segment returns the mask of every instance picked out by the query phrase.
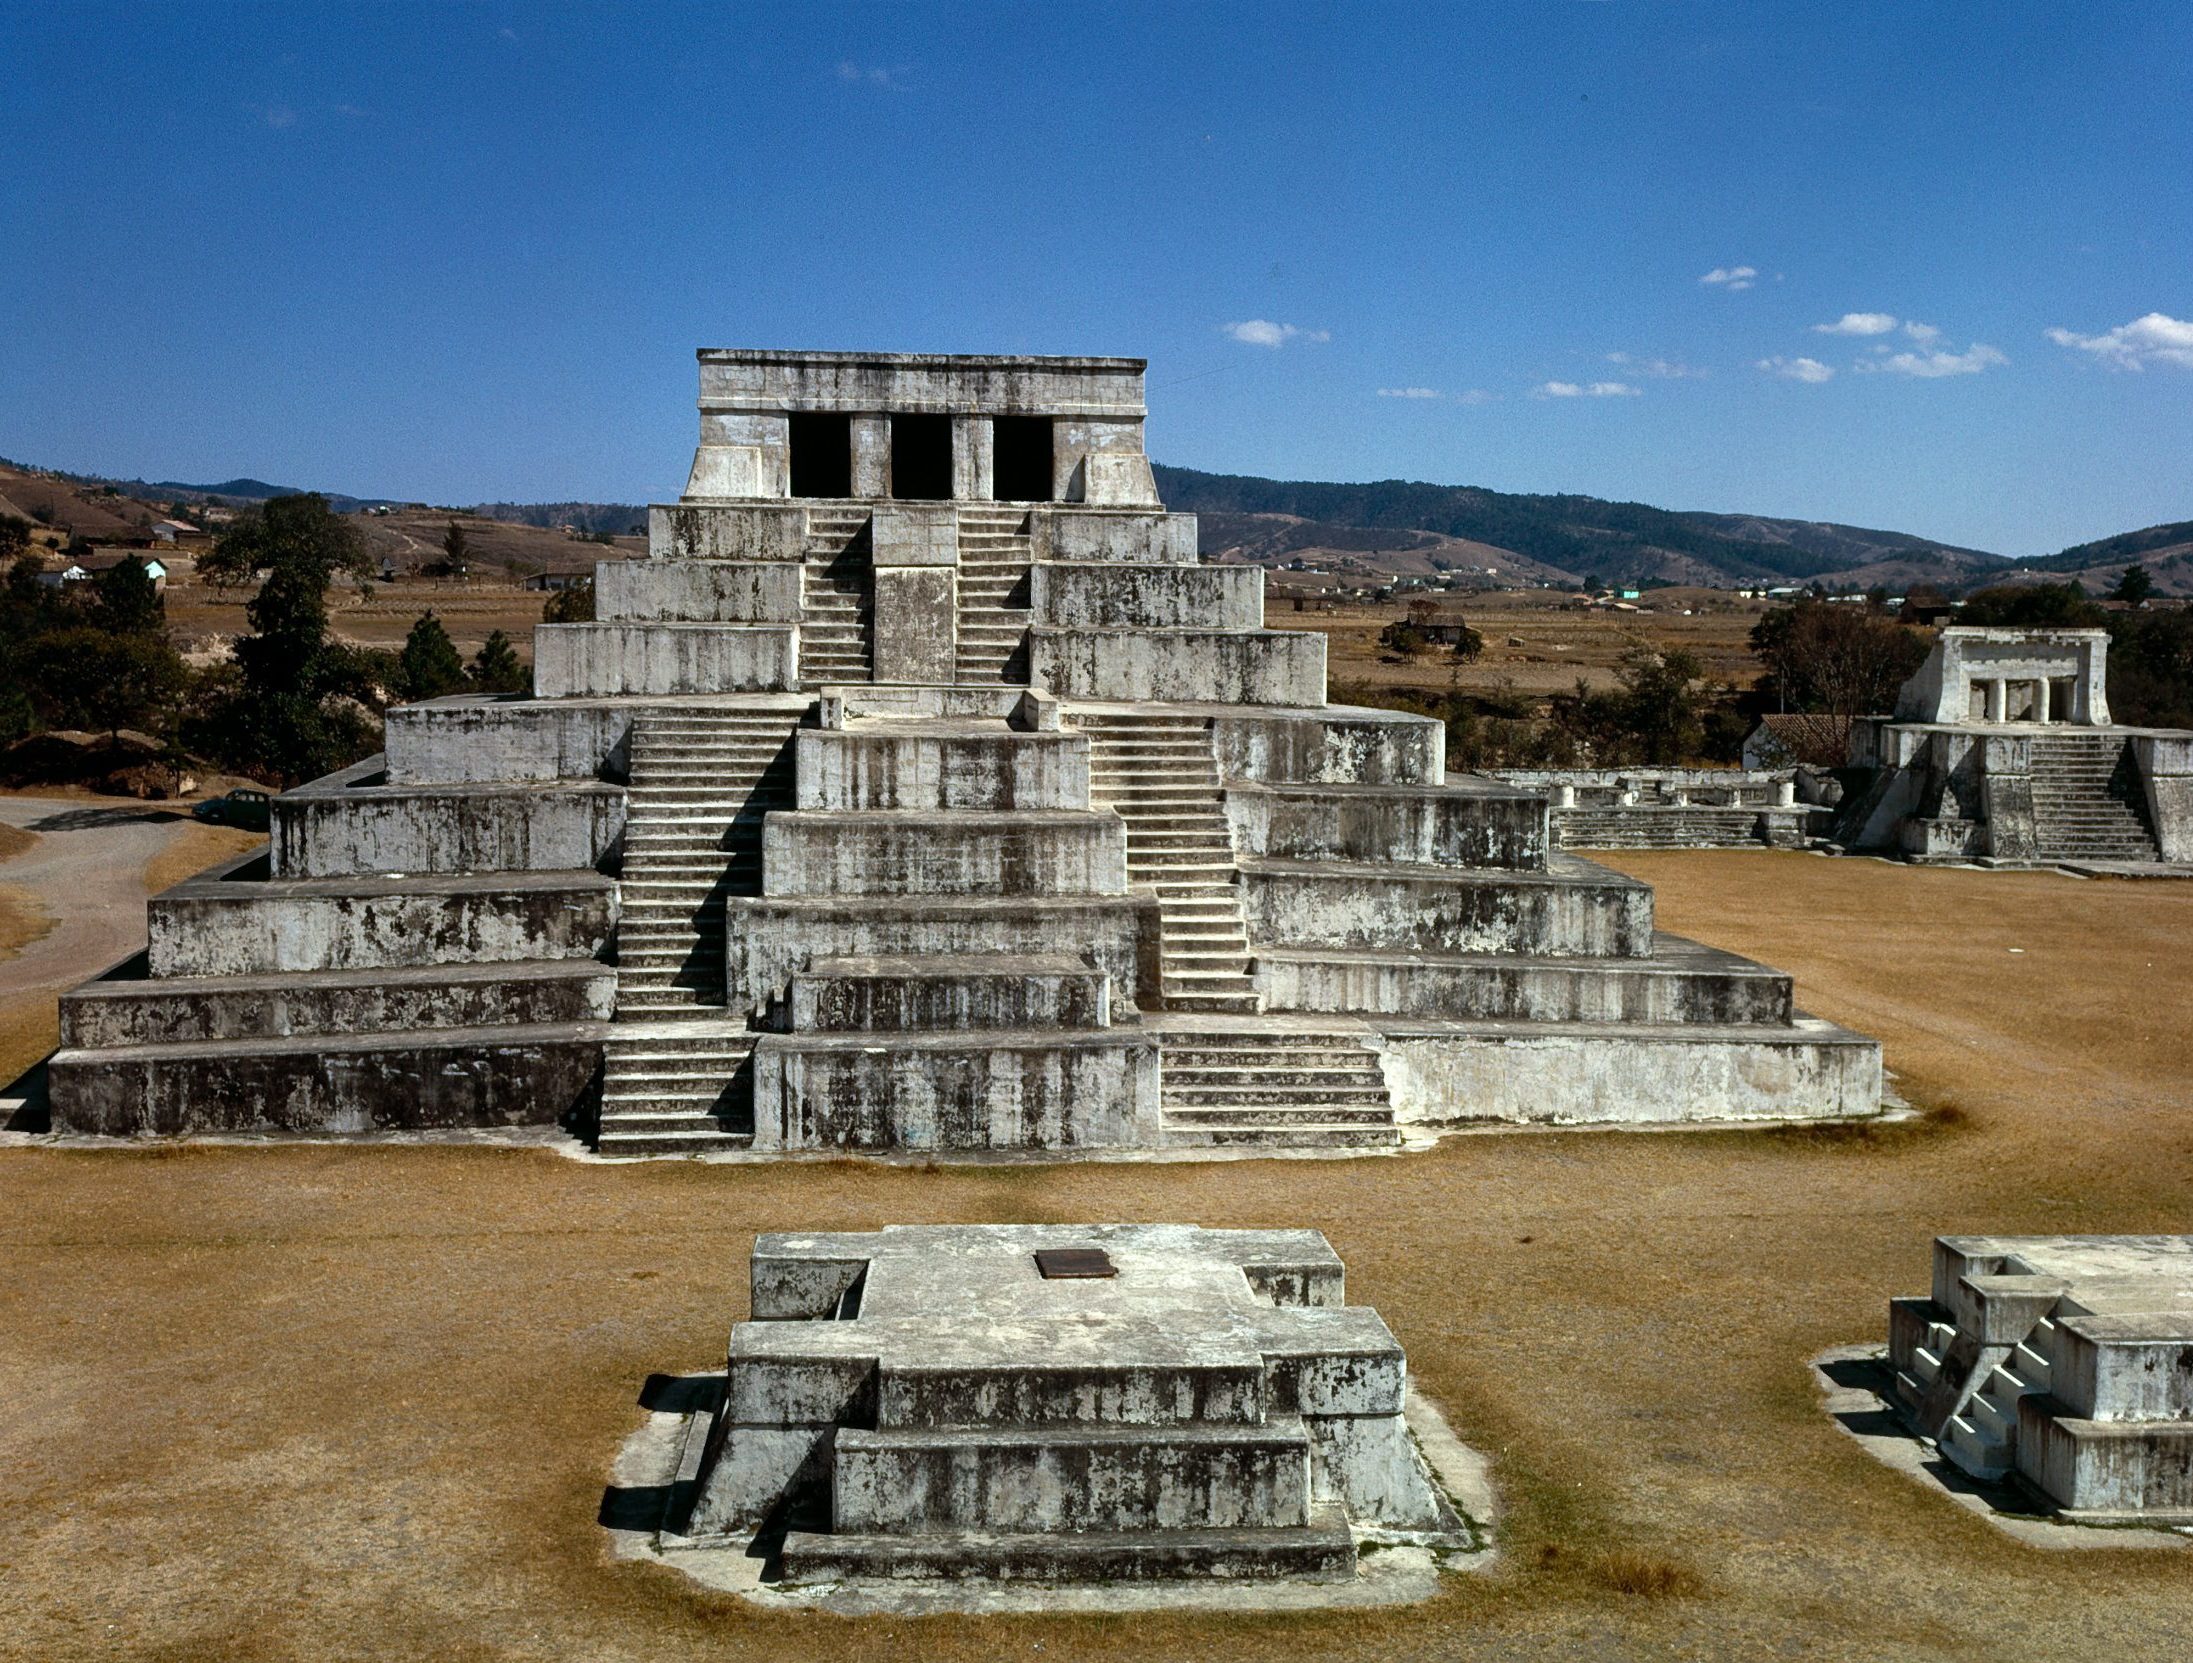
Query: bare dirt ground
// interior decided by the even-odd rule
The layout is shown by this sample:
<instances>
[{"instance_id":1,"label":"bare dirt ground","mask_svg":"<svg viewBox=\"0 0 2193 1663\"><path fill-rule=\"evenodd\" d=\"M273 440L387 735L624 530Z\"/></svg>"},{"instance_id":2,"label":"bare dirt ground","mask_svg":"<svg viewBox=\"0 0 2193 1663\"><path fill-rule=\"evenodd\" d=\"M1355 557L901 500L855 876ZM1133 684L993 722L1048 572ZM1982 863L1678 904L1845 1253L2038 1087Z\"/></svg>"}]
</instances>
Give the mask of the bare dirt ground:
<instances>
[{"instance_id":1,"label":"bare dirt ground","mask_svg":"<svg viewBox=\"0 0 2193 1663\"><path fill-rule=\"evenodd\" d=\"M1748 687L1761 673L1747 636L1769 605L1710 590L1651 590L1648 611L1564 610L1561 595L1547 590L1438 596L1442 617L1460 616L1481 633L1485 651L1466 665L1439 648L1401 661L1377 644L1384 626L1407 617L1406 598L1384 603L1322 603L1306 596L1302 612L1294 611L1292 598L1275 591L1267 600L1267 621L1273 628L1316 630L1328 636L1329 674L1334 683L1539 696L1572 690L1579 677L1600 690L1613 685L1622 653L1640 643L1656 650L1679 646L1699 656L1708 680Z\"/></svg>"},{"instance_id":2,"label":"bare dirt ground","mask_svg":"<svg viewBox=\"0 0 2193 1663\"><path fill-rule=\"evenodd\" d=\"M469 658L495 629L504 630L520 659L531 662L533 628L540 623L546 595L512 583L485 580L463 583L415 579L384 583L374 580L364 588L336 586L327 593L331 634L356 646L399 648L415 621L430 609L440 618L460 652ZM165 597L168 626L180 645L199 648L250 633L246 613L251 591L191 583L171 585Z\"/></svg>"},{"instance_id":3,"label":"bare dirt ground","mask_svg":"<svg viewBox=\"0 0 2193 1663\"><path fill-rule=\"evenodd\" d=\"M1794 969L1807 1007L1879 1035L1925 1122L1859 1131L1473 1136L1399 1159L985 1169L576 1163L545 1150L388 1146L1 1151L0 1486L0 1654L25 1658L1119 1658L2020 1658L2179 1654L2193 1625L2193 1554L2028 1549L1876 1462L1820 1412L1805 1364L1830 1344L1881 1337L1889 1295L1923 1291L1936 1231L2193 1231L2192 885L1915 869L1787 854L1728 852L1621 857L1659 887L1666 926ZM1502 1563L1413 1609L1321 1615L856 1619L752 1610L652 1567L610 1564L596 1519L606 1473L649 1372L710 1367L743 1306L750 1235L766 1228L869 1229L887 1222L1096 1219L1322 1227L1349 1263L1351 1298L1380 1309L1460 1435L1492 1455L1505 1507Z\"/></svg>"}]
</instances>

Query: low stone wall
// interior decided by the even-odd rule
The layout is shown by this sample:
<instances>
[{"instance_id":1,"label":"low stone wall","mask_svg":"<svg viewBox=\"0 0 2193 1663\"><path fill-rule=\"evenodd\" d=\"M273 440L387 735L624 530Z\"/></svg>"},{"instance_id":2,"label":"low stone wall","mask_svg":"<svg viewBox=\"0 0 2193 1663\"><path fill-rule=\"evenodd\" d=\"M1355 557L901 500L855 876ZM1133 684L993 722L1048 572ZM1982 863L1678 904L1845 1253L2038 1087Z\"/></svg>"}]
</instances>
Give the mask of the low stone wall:
<instances>
[{"instance_id":1,"label":"low stone wall","mask_svg":"<svg viewBox=\"0 0 2193 1663\"><path fill-rule=\"evenodd\" d=\"M389 1131L588 1123L598 1103L602 1024L572 1024L419 1034L284 1039L59 1052L48 1065L54 1130L78 1134L322 1133L352 1135Z\"/></svg>"},{"instance_id":2,"label":"low stone wall","mask_svg":"<svg viewBox=\"0 0 2193 1663\"><path fill-rule=\"evenodd\" d=\"M1062 629L1037 626L1029 634L1030 682L1068 699L1274 705L1298 707L1322 705L1325 691L1325 642L1322 635L1283 631L1223 632Z\"/></svg>"},{"instance_id":3,"label":"low stone wall","mask_svg":"<svg viewBox=\"0 0 2193 1663\"><path fill-rule=\"evenodd\" d=\"M1382 1058L1398 1121L1405 1124L1486 1121L1564 1124L1637 1124L1785 1119L1841 1119L1876 1114L1884 1098L1879 1050L1872 1041L1808 1017L1789 1029L1663 1031L1595 1028L1502 1030L1497 1024L1437 1035L1388 1028Z\"/></svg>"},{"instance_id":4,"label":"low stone wall","mask_svg":"<svg viewBox=\"0 0 2193 1663\"><path fill-rule=\"evenodd\" d=\"M1124 894L1126 887L1125 827L1117 815L1108 811L1013 812L992 814L852 813L776 812L762 826L764 892L770 897L940 895L1031 896Z\"/></svg>"},{"instance_id":5,"label":"low stone wall","mask_svg":"<svg viewBox=\"0 0 2193 1663\"><path fill-rule=\"evenodd\" d=\"M407 1033L425 1030L610 1020L614 1010L615 971L592 959L285 973L263 976L145 978L140 954L134 975L114 974L61 996L60 1037L63 1048L94 1048L342 1034Z\"/></svg>"},{"instance_id":6,"label":"low stone wall","mask_svg":"<svg viewBox=\"0 0 2193 1663\"><path fill-rule=\"evenodd\" d=\"M1672 1025L1782 1025L1792 1020L1792 986L1788 975L1662 934L1651 958L1609 958L1597 961L1484 959L1454 956L1260 948L1255 961L1256 983L1268 1010L1459 1020Z\"/></svg>"},{"instance_id":7,"label":"low stone wall","mask_svg":"<svg viewBox=\"0 0 2193 1663\"><path fill-rule=\"evenodd\" d=\"M1112 1020L1116 1022L1136 1011L1139 989L1156 990L1157 903L1146 897L1003 898L979 897L762 899L734 898L727 903L727 980L732 1010L768 1012L786 997L793 976L813 959L905 955L926 958L1017 953L1066 953L1090 963L1109 977Z\"/></svg>"},{"instance_id":8,"label":"low stone wall","mask_svg":"<svg viewBox=\"0 0 2193 1663\"><path fill-rule=\"evenodd\" d=\"M764 1035L755 1049L755 1149L795 1150L873 1148L1043 1150L1157 1145L1160 1141L1159 1060L1156 1040L1107 1032L1091 1034L897 1036L885 1047L871 1035Z\"/></svg>"},{"instance_id":9,"label":"low stone wall","mask_svg":"<svg viewBox=\"0 0 2193 1663\"><path fill-rule=\"evenodd\" d=\"M380 873L427 874L516 871L574 871L594 868L616 848L624 824L625 794L622 787L593 781L536 784L394 785L381 783L377 758L365 784L352 769L282 794L271 803L271 854L276 878L317 878Z\"/></svg>"},{"instance_id":10,"label":"low stone wall","mask_svg":"<svg viewBox=\"0 0 2193 1663\"><path fill-rule=\"evenodd\" d=\"M1362 865L1243 860L1243 909L1253 947L1322 947L1464 953L1648 956L1653 944L1652 895L1648 886L1596 868L1553 875L1407 869Z\"/></svg>"},{"instance_id":11,"label":"low stone wall","mask_svg":"<svg viewBox=\"0 0 2193 1663\"><path fill-rule=\"evenodd\" d=\"M1111 629L1260 630L1264 625L1263 571L1255 567L1038 562L1031 570L1031 598L1035 623L1064 628Z\"/></svg>"},{"instance_id":12,"label":"low stone wall","mask_svg":"<svg viewBox=\"0 0 2193 1663\"><path fill-rule=\"evenodd\" d=\"M934 728L911 722L888 727L801 731L797 737L798 808L815 811L894 810L1062 810L1086 808L1089 800L1089 742L1085 735L1068 731L1028 732Z\"/></svg>"},{"instance_id":13,"label":"low stone wall","mask_svg":"<svg viewBox=\"0 0 2193 1663\"><path fill-rule=\"evenodd\" d=\"M791 561L716 561L667 559L606 561L596 564L595 617L600 622L657 622L798 623L803 616L803 568Z\"/></svg>"},{"instance_id":14,"label":"low stone wall","mask_svg":"<svg viewBox=\"0 0 2193 1663\"><path fill-rule=\"evenodd\" d=\"M1235 848L1241 854L1301 861L1331 860L1543 871L1548 853L1547 809L1544 798L1499 787L1345 786L1326 785L1266 787L1236 782L1227 786L1225 797Z\"/></svg>"},{"instance_id":15,"label":"low stone wall","mask_svg":"<svg viewBox=\"0 0 2193 1663\"><path fill-rule=\"evenodd\" d=\"M798 686L797 626L655 623L580 623L537 626L534 637L536 694L540 697L713 694L748 691L784 691Z\"/></svg>"},{"instance_id":16,"label":"low stone wall","mask_svg":"<svg viewBox=\"0 0 2193 1663\"><path fill-rule=\"evenodd\" d=\"M618 913L616 880L587 871L469 877L368 878L247 881L204 875L153 897L148 904L149 968L154 976L206 976L595 957L604 952Z\"/></svg>"},{"instance_id":17,"label":"low stone wall","mask_svg":"<svg viewBox=\"0 0 2193 1663\"><path fill-rule=\"evenodd\" d=\"M1310 712L1262 711L1217 714L1212 723L1214 750L1223 779L1256 784L1436 785L1444 781L1444 726L1434 719L1407 713L1346 706L1330 706Z\"/></svg>"}]
</instances>

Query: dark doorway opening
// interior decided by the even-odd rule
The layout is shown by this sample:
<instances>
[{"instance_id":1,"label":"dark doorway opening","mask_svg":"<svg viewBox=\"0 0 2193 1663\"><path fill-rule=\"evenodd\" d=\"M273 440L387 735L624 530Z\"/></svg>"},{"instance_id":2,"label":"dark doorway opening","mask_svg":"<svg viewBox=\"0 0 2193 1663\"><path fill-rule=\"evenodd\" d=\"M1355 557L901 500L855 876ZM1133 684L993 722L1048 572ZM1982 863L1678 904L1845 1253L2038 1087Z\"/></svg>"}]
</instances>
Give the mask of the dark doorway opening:
<instances>
[{"instance_id":1,"label":"dark doorway opening","mask_svg":"<svg viewBox=\"0 0 2193 1663\"><path fill-rule=\"evenodd\" d=\"M789 416L790 492L795 497L843 498L852 496L850 416L829 414L793 414Z\"/></svg>"},{"instance_id":2,"label":"dark doorway opening","mask_svg":"<svg viewBox=\"0 0 2193 1663\"><path fill-rule=\"evenodd\" d=\"M938 415L893 415L891 419L891 494L894 498L906 500L949 500L952 495L952 450L950 417Z\"/></svg>"},{"instance_id":3,"label":"dark doorway opening","mask_svg":"<svg viewBox=\"0 0 2193 1663\"><path fill-rule=\"evenodd\" d=\"M995 417L993 427L993 498L1009 502L1036 502L1052 500L1054 457L1053 421L1045 417Z\"/></svg>"}]
</instances>

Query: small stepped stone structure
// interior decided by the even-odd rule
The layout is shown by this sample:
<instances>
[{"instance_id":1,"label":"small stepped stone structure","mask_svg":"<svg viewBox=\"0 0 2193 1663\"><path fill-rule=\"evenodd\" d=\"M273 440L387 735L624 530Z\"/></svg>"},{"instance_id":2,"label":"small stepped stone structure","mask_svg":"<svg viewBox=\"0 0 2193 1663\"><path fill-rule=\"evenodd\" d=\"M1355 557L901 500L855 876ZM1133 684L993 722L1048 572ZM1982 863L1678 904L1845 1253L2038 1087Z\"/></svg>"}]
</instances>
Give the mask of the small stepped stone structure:
<instances>
[{"instance_id":1,"label":"small stepped stone structure","mask_svg":"<svg viewBox=\"0 0 2193 1663\"><path fill-rule=\"evenodd\" d=\"M1180 1225L890 1227L872 1234L765 1235L752 1252L752 1319L733 1328L720 1397L689 1431L690 1505L671 1530L741 1552L765 1536L786 1583L872 1578L1079 1582L1198 1578L1344 1580L1355 1574L1358 1533L1465 1542L1468 1528L1426 1470L1402 1419L1408 1379L1402 1347L1372 1309L1346 1305L1342 1263L1314 1230L1206 1230Z\"/></svg>"},{"instance_id":2,"label":"small stepped stone structure","mask_svg":"<svg viewBox=\"0 0 2193 1663\"><path fill-rule=\"evenodd\" d=\"M1635 767L1631 768L1492 770L1491 777L1548 793L1551 801L1551 830L1555 846L1568 849L1653 849L1806 846L1817 818L1824 828L1828 815L1799 799L1793 769Z\"/></svg>"},{"instance_id":3,"label":"small stepped stone structure","mask_svg":"<svg viewBox=\"0 0 2193 1663\"><path fill-rule=\"evenodd\" d=\"M1871 1114L1882 1097L1878 1047L1792 1009L1788 978L1657 932L1649 888L1553 848L1544 792L1447 774L1437 721L1326 703L1323 637L1266 628L1261 572L1199 563L1193 519L1164 512L1144 453L1141 361L703 351L699 441L685 495L650 512L649 555L598 567L596 622L540 627L532 697L442 699L390 712L386 755L276 798L271 848L153 899L149 953L67 996L51 1080L56 1128L70 1132L333 1131L534 1123L567 1126L609 1154L879 1150L1090 1151L1164 1147L1393 1148L1409 1126L1478 1121L1734 1120Z\"/></svg>"},{"instance_id":4,"label":"small stepped stone structure","mask_svg":"<svg viewBox=\"0 0 2193 1663\"><path fill-rule=\"evenodd\" d=\"M2099 629L2028 630L1955 626L1944 629L1926 662L1900 692L1894 716L1862 718L1853 729L1851 761L1875 769L1872 785L1844 803L1835 834L1847 848L1895 850L1912 861L1986 859L1998 862L2155 865L2193 862L2193 733L2113 725L2106 697L2107 632Z\"/></svg>"},{"instance_id":5,"label":"small stepped stone structure","mask_svg":"<svg viewBox=\"0 0 2193 1663\"><path fill-rule=\"evenodd\" d=\"M1976 1479L2013 1481L2068 1517L2105 1522L2193 1523L2193 1236L2068 1237L1941 1237L1935 1242L1932 1295L1890 1302L1890 1348L1897 1397L1945 1458Z\"/></svg>"}]
</instances>

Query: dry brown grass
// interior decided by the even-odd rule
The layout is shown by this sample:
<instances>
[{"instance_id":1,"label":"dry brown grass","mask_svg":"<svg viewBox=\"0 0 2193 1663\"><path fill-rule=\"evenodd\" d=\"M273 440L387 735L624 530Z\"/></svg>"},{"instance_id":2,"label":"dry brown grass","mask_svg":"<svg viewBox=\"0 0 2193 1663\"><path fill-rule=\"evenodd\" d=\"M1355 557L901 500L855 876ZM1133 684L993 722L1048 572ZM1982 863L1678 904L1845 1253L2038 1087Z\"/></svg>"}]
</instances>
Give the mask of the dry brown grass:
<instances>
[{"instance_id":1,"label":"dry brown grass","mask_svg":"<svg viewBox=\"0 0 2193 1663\"><path fill-rule=\"evenodd\" d=\"M1871 1460L1819 1412L1804 1363L1826 1345L1881 1335L1889 1295L1922 1290L1935 1231L2193 1230L2192 885L2093 883L1740 852L1624 858L1660 886L1668 927L1795 968L1807 1006L1878 1034L1928 1121L1864 1135L1576 1134L1465 1137L1399 1160L1016 1167L581 1165L538 1150L298 1147L142 1152L0 1151L0 1225L12 1273L0 1286L0 1473L11 1524L0 1536L0 1654L27 1657L762 1658L781 1656L1096 1659L1654 1657L1981 1658L2174 1653L2193 1624L2193 1555L2028 1550ZM751 1610L656 1569L608 1563L594 1509L648 1373L708 1365L745 1302L745 1257L755 1230L1096 1217L1322 1227L1349 1264L1351 1297L1381 1311L1463 1436L1492 1455L1505 1508L1500 1566L1411 1609L1326 1615L852 1620Z\"/></svg>"},{"instance_id":2,"label":"dry brown grass","mask_svg":"<svg viewBox=\"0 0 2193 1663\"><path fill-rule=\"evenodd\" d=\"M0 961L13 956L26 946L48 934L54 926L54 920L31 891L19 885L0 883Z\"/></svg>"},{"instance_id":3,"label":"dry brown grass","mask_svg":"<svg viewBox=\"0 0 2193 1663\"><path fill-rule=\"evenodd\" d=\"M9 824L0 823L0 863L12 859L35 847L39 840L37 834Z\"/></svg>"},{"instance_id":4,"label":"dry brown grass","mask_svg":"<svg viewBox=\"0 0 2193 1663\"><path fill-rule=\"evenodd\" d=\"M156 894L203 871L225 859L264 843L266 834L193 822L181 827L172 841L146 865L143 881L147 894Z\"/></svg>"}]
</instances>

